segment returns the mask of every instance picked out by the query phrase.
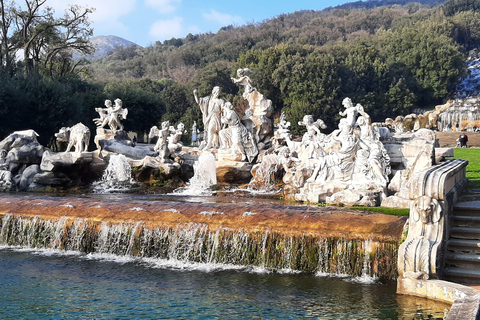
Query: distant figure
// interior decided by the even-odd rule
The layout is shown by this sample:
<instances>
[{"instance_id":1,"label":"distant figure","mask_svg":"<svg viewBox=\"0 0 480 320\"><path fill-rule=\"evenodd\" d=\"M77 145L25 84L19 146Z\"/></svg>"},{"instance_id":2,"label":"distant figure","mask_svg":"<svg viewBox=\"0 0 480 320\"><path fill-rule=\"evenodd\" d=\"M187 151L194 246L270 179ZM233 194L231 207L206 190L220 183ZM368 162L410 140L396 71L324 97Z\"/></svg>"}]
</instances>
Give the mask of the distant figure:
<instances>
[{"instance_id":1,"label":"distant figure","mask_svg":"<svg viewBox=\"0 0 480 320\"><path fill-rule=\"evenodd\" d=\"M468 137L465 133L463 136L463 143L462 147L465 148L467 148Z\"/></svg>"},{"instance_id":2,"label":"distant figure","mask_svg":"<svg viewBox=\"0 0 480 320\"><path fill-rule=\"evenodd\" d=\"M456 132L459 132L460 130L458 122L455 126Z\"/></svg>"},{"instance_id":3,"label":"distant figure","mask_svg":"<svg viewBox=\"0 0 480 320\"><path fill-rule=\"evenodd\" d=\"M461 134L457 140L458 140L458 147L463 147L464 141L464 136L462 135Z\"/></svg>"},{"instance_id":4,"label":"distant figure","mask_svg":"<svg viewBox=\"0 0 480 320\"><path fill-rule=\"evenodd\" d=\"M137 142L137 138L135 135L132 142L132 147L135 147Z\"/></svg>"},{"instance_id":5,"label":"distant figure","mask_svg":"<svg viewBox=\"0 0 480 320\"><path fill-rule=\"evenodd\" d=\"M198 131L197 130L197 125L195 120L194 123L192 127L192 146L196 146L197 144L197 135Z\"/></svg>"}]
</instances>

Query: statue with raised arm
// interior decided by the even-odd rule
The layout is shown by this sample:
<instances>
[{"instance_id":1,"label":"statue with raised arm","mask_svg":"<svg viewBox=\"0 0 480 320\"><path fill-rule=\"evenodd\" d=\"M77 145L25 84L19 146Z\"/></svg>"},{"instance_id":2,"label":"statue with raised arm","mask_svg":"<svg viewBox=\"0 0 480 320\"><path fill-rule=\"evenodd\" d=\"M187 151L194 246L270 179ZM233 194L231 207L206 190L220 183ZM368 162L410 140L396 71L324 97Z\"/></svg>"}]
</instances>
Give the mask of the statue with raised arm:
<instances>
[{"instance_id":1,"label":"statue with raised arm","mask_svg":"<svg viewBox=\"0 0 480 320\"><path fill-rule=\"evenodd\" d=\"M252 71L247 68L242 69L238 69L237 74L238 78L231 78L233 82L245 87L244 89L243 98L249 102L249 108L245 111L245 115L242 120L244 124L256 137L257 142L262 142L266 143L271 137L273 134L273 122L271 118L273 111L272 101L264 97L253 85L251 80L246 74Z\"/></svg>"},{"instance_id":2,"label":"statue with raised arm","mask_svg":"<svg viewBox=\"0 0 480 320\"><path fill-rule=\"evenodd\" d=\"M204 148L205 150L212 149L218 149L220 145L219 142L219 138L218 134L221 128L221 115L223 107L226 101L220 97L221 90L219 86L214 87L210 96L203 97L199 98L196 88L193 93L194 93L195 101L200 107L203 117L202 117L206 134L206 144Z\"/></svg>"},{"instance_id":3,"label":"statue with raised arm","mask_svg":"<svg viewBox=\"0 0 480 320\"><path fill-rule=\"evenodd\" d=\"M242 95L244 99L247 99L248 95L249 94L254 91L256 91L256 88L254 88L251 80L248 76L247 74L251 72L251 70L247 68L243 68L242 70L241 68L237 70L237 74L238 78L233 78L232 76L231 80L235 83L244 86L244 92Z\"/></svg>"}]
</instances>

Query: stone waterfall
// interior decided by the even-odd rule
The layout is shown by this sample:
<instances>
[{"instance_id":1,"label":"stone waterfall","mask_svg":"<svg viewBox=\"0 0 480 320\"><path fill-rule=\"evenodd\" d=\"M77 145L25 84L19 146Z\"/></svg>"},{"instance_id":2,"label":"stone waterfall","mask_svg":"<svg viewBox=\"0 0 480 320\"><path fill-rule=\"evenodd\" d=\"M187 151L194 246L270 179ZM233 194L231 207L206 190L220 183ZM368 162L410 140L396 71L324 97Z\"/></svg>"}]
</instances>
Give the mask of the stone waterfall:
<instances>
[{"instance_id":1,"label":"stone waterfall","mask_svg":"<svg viewBox=\"0 0 480 320\"><path fill-rule=\"evenodd\" d=\"M170 208L163 204L161 220L158 210L145 212L145 204L130 208L122 203L123 215L131 215L131 220L117 214L116 202L107 210L101 210L97 202L91 203L89 208L79 209L85 205L75 203L63 204L46 201L32 200L17 201L20 208L0 216L0 245L42 249L74 251L87 254L94 253L147 258L163 259L187 264L194 263L232 265L248 268L262 268L268 270L286 270L325 275L345 275L375 279L396 279L396 258L399 240L385 235L393 231L398 235L405 220L394 216L386 223L376 225L373 221L378 220L375 213L365 224L377 230L383 228L382 236L374 232L362 234L363 225L353 233L345 229L341 232L315 232L302 230L306 220L310 220L312 230L320 223L316 220L323 208L285 207L283 217L273 221L266 219L269 215L263 211L268 207L262 204L257 207L233 211L238 205L195 204L199 213L191 213L193 206L188 206L184 203L171 203ZM347 219L363 219L360 214L351 214ZM329 224L336 213L325 213ZM5 202L0 204L0 212L5 212ZM338 225L346 220L339 215ZM270 207L278 215L278 208ZM9 200L9 205L18 206ZM45 210L46 214L35 214ZM100 210L97 215L94 210Z\"/></svg>"}]
</instances>

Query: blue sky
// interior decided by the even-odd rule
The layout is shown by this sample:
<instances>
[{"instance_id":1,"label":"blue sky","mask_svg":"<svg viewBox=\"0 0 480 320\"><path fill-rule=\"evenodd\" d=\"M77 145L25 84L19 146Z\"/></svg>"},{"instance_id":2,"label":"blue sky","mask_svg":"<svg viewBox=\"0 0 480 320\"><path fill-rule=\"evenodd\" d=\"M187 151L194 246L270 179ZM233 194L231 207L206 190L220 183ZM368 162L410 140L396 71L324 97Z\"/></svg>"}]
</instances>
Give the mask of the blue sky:
<instances>
[{"instance_id":1,"label":"blue sky","mask_svg":"<svg viewBox=\"0 0 480 320\"><path fill-rule=\"evenodd\" d=\"M95 35L116 35L141 45L145 46L174 37L183 37L190 33L194 34L209 32L216 32L223 26L232 24L240 26L252 22L259 22L279 15L283 13L290 13L300 10L321 10L326 7L339 5L353 0L334 0L330 1L322 0L292 0L288 1L282 0L247 0L239 1L225 0L221 1L213 0L194 1L189 0L58 0L50 0L46 3L55 9L57 14L61 14L68 4L75 4L97 8L95 12L90 16Z\"/></svg>"}]
</instances>

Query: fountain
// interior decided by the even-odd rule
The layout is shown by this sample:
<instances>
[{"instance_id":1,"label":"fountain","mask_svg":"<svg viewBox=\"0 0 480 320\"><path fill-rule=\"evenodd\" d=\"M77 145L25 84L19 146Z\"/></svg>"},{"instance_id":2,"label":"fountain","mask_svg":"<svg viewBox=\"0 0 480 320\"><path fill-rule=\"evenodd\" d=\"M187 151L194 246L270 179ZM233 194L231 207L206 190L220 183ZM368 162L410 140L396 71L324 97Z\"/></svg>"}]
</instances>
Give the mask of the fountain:
<instances>
[{"instance_id":1,"label":"fountain","mask_svg":"<svg viewBox=\"0 0 480 320\"><path fill-rule=\"evenodd\" d=\"M109 161L108 165L103 174L101 179L93 184L93 189L95 193L100 193L123 192L129 191L135 183L131 175L131 167L124 155L111 155Z\"/></svg>"},{"instance_id":2,"label":"fountain","mask_svg":"<svg viewBox=\"0 0 480 320\"><path fill-rule=\"evenodd\" d=\"M186 187L181 187L174 191L174 194L189 195L195 196L206 195L212 195L210 188L217 183L217 178L215 162L215 158L213 154L209 152L202 152L198 159L195 163L193 167L194 172L194 176L190 180Z\"/></svg>"},{"instance_id":3,"label":"fountain","mask_svg":"<svg viewBox=\"0 0 480 320\"><path fill-rule=\"evenodd\" d=\"M115 107L107 100L105 109L98 109L96 142L97 150L90 152L85 149L90 133L81 124L62 129L57 138L68 141L70 151L55 153L38 144L33 129L14 133L0 143L3 186L24 190L41 190L48 187L66 188L88 184L93 180L94 193L81 198L13 195L0 196L0 245L123 257L212 267L221 266L266 272L299 272L312 275L346 276L368 282L398 280L400 293L423 295L414 289L423 286L449 287L445 284L429 281L441 275L443 234L448 225L447 216L465 183L465 161L457 160L435 163L435 134L426 128L413 133L382 134L363 107L346 97L338 126L330 133L321 132L327 128L322 120L307 114L299 124L306 130L300 142L291 137L284 114L274 131L272 116L272 101L266 98L253 86L248 69L239 69L232 81L245 87L243 95L249 106L244 115L236 114L232 104L223 98L219 87L214 87L210 96L200 97L195 89L194 96L202 111L206 138L198 147L184 147L178 139L185 133L183 124L174 127L166 120L160 128L153 127L150 134L159 138L155 146L133 146L120 122L129 114L118 98ZM185 188L177 189L174 197L136 195L109 197L100 193L129 191L135 184L131 171L138 181L187 177L193 168L193 175ZM280 192L285 199L297 201L293 204L267 199L213 198L210 188L218 182L268 192ZM343 205L408 207L413 213L406 244L399 245L407 218L346 209ZM446 292L443 297L433 297L451 303L465 291ZM200 202L190 201L185 195L202 195ZM428 208L435 208L435 218L430 218ZM429 264L417 263L429 254ZM336 203L339 207L311 205ZM422 237L425 233L433 236L426 241Z\"/></svg>"}]
</instances>

